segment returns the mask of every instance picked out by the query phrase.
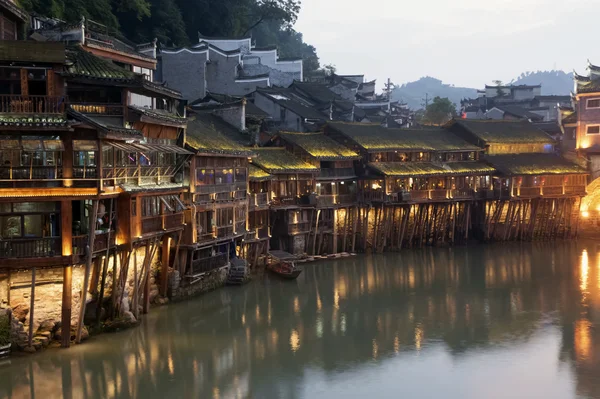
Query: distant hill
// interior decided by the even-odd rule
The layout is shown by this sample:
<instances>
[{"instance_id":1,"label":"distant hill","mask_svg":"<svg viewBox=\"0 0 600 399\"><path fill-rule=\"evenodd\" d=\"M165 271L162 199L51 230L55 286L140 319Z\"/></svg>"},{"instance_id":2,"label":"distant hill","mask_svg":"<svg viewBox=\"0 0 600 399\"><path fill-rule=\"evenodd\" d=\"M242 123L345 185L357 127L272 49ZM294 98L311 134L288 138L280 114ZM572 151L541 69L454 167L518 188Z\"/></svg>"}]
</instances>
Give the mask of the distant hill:
<instances>
[{"instance_id":1,"label":"distant hill","mask_svg":"<svg viewBox=\"0 0 600 399\"><path fill-rule=\"evenodd\" d=\"M526 84L530 85L535 84L542 84L542 95L568 95L573 89L573 73L565 73L564 71L552 70L548 71L526 72L522 74L515 80L509 83L517 85L520 84Z\"/></svg>"},{"instance_id":2,"label":"distant hill","mask_svg":"<svg viewBox=\"0 0 600 399\"><path fill-rule=\"evenodd\" d=\"M392 95L392 100L400 100L407 103L410 108L415 110L423 108L426 92L430 99L436 96L444 97L448 98L459 107L461 99L466 98L473 98L477 96L477 90L473 88L457 87L450 84L444 84L441 80L431 77L423 77L416 81L407 83L393 90ZM511 81L510 84L542 84L542 95L568 95L573 89L573 74L562 71L553 70L549 71L526 72L521 74L518 78ZM484 85L483 83L480 88L483 89Z\"/></svg>"},{"instance_id":3,"label":"distant hill","mask_svg":"<svg viewBox=\"0 0 600 399\"><path fill-rule=\"evenodd\" d=\"M400 100L407 103L410 108L415 110L423 108L426 92L430 100L437 96L444 98L448 98L459 107L461 99L466 98L471 98L476 97L476 89L460 87L456 87L449 84L444 84L441 80L431 77L423 77L416 81L407 83L394 89L392 95L392 100Z\"/></svg>"}]
</instances>

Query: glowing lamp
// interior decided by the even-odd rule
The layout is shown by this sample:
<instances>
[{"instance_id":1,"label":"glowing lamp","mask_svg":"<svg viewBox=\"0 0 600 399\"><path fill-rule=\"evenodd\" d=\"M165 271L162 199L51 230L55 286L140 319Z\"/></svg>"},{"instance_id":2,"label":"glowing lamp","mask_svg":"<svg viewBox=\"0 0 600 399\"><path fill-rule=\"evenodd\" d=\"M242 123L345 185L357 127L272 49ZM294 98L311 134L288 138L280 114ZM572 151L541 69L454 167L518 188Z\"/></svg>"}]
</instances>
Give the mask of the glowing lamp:
<instances>
[{"instance_id":1,"label":"glowing lamp","mask_svg":"<svg viewBox=\"0 0 600 399\"><path fill-rule=\"evenodd\" d=\"M584 211L582 212L581 213L582 217L587 218L591 215L589 213L588 211Z\"/></svg>"}]
</instances>

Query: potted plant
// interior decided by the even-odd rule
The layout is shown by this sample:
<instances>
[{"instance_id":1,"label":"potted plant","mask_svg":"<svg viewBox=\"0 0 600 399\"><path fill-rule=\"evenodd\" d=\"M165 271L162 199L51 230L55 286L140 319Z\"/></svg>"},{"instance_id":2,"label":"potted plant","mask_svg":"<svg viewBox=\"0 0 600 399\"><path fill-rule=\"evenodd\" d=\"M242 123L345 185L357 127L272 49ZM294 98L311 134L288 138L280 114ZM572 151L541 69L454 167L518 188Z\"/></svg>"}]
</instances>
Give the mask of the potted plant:
<instances>
[{"instance_id":1,"label":"potted plant","mask_svg":"<svg viewBox=\"0 0 600 399\"><path fill-rule=\"evenodd\" d=\"M10 353L11 344L10 339L10 320L8 314L0 314L0 358L6 356Z\"/></svg>"}]
</instances>

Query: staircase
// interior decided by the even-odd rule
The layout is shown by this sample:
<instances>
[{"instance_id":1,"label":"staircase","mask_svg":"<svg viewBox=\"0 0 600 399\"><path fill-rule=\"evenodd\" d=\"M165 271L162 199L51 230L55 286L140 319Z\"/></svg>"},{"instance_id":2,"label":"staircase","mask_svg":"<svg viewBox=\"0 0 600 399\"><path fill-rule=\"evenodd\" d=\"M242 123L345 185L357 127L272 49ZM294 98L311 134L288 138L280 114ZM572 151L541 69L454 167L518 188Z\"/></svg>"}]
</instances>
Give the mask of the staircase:
<instances>
[{"instance_id":1,"label":"staircase","mask_svg":"<svg viewBox=\"0 0 600 399\"><path fill-rule=\"evenodd\" d=\"M244 260L239 258L235 258L230 261L231 267L230 265L229 273L227 279L227 285L240 285L246 282L247 270L247 262Z\"/></svg>"}]
</instances>

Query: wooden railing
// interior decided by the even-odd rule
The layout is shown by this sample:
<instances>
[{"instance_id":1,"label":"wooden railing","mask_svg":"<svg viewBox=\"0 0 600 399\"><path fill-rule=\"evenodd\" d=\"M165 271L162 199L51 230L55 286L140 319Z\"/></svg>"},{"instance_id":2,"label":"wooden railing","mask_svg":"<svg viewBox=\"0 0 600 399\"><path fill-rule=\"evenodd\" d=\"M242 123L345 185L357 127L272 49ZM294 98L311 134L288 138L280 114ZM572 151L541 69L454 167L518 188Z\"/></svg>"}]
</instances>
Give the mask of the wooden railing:
<instances>
[{"instance_id":1,"label":"wooden railing","mask_svg":"<svg viewBox=\"0 0 600 399\"><path fill-rule=\"evenodd\" d=\"M83 179L96 179L98 176L98 172L96 167L90 166L88 167L73 167L73 176L74 178Z\"/></svg>"},{"instance_id":2,"label":"wooden railing","mask_svg":"<svg viewBox=\"0 0 600 399\"><path fill-rule=\"evenodd\" d=\"M288 224L288 233L291 234L296 234L310 231L311 223L309 222L300 222L298 223L292 223Z\"/></svg>"},{"instance_id":3,"label":"wooden railing","mask_svg":"<svg viewBox=\"0 0 600 399\"><path fill-rule=\"evenodd\" d=\"M224 238L229 237L234 235L234 227L235 226L232 225L228 226L216 227L216 237L219 238Z\"/></svg>"},{"instance_id":4,"label":"wooden railing","mask_svg":"<svg viewBox=\"0 0 600 399\"><path fill-rule=\"evenodd\" d=\"M171 229L175 228L180 227L183 225L183 214L181 213L175 213L177 214L172 214L164 215L164 228L168 230Z\"/></svg>"},{"instance_id":5,"label":"wooden railing","mask_svg":"<svg viewBox=\"0 0 600 399\"><path fill-rule=\"evenodd\" d=\"M123 105L116 103L73 103L69 105L76 111L85 114L90 114L108 116L123 116Z\"/></svg>"},{"instance_id":6,"label":"wooden railing","mask_svg":"<svg viewBox=\"0 0 600 399\"><path fill-rule=\"evenodd\" d=\"M94 253L107 250L110 245L110 249L115 247L115 231L112 231L111 233L110 244L108 238L108 232L96 233L95 238L93 251ZM86 254L86 248L88 244L88 235L80 235L78 236L74 236L72 240L72 251L74 255L78 255L82 256Z\"/></svg>"},{"instance_id":7,"label":"wooden railing","mask_svg":"<svg viewBox=\"0 0 600 399\"><path fill-rule=\"evenodd\" d=\"M359 196L360 200L363 202L387 202L389 201L389 197L385 192L381 191L368 191L364 192L361 192Z\"/></svg>"},{"instance_id":8,"label":"wooden railing","mask_svg":"<svg viewBox=\"0 0 600 399\"><path fill-rule=\"evenodd\" d=\"M234 199L237 200L243 200L247 198L247 192L244 190L239 190L234 192Z\"/></svg>"},{"instance_id":9,"label":"wooden railing","mask_svg":"<svg viewBox=\"0 0 600 399\"><path fill-rule=\"evenodd\" d=\"M448 198L448 190L444 189L432 189L434 190L429 190L429 198L432 200L444 200Z\"/></svg>"},{"instance_id":10,"label":"wooden railing","mask_svg":"<svg viewBox=\"0 0 600 399\"><path fill-rule=\"evenodd\" d=\"M353 204L357 202L357 195L355 194L342 194L337 196L337 204Z\"/></svg>"},{"instance_id":11,"label":"wooden railing","mask_svg":"<svg viewBox=\"0 0 600 399\"><path fill-rule=\"evenodd\" d=\"M545 196L560 196L564 194L563 190L563 186L562 185L560 186L543 186L542 189L542 194Z\"/></svg>"},{"instance_id":12,"label":"wooden railing","mask_svg":"<svg viewBox=\"0 0 600 399\"><path fill-rule=\"evenodd\" d=\"M565 186L565 194L568 195L574 195L572 194L581 195L586 195L586 186Z\"/></svg>"},{"instance_id":13,"label":"wooden railing","mask_svg":"<svg viewBox=\"0 0 600 399\"><path fill-rule=\"evenodd\" d=\"M351 177L355 176L355 172L353 168L323 168L325 169L321 169L319 174L319 178L334 178L347 177Z\"/></svg>"},{"instance_id":14,"label":"wooden railing","mask_svg":"<svg viewBox=\"0 0 600 399\"><path fill-rule=\"evenodd\" d=\"M47 257L62 256L62 245L60 237L51 237L49 238L36 238L0 239L0 259L13 258L32 258Z\"/></svg>"},{"instance_id":15,"label":"wooden railing","mask_svg":"<svg viewBox=\"0 0 600 399\"><path fill-rule=\"evenodd\" d=\"M450 198L455 199L473 199L474 197L474 190L472 189L454 189L450 190Z\"/></svg>"},{"instance_id":16,"label":"wooden railing","mask_svg":"<svg viewBox=\"0 0 600 399\"><path fill-rule=\"evenodd\" d=\"M142 219L142 234L147 234L157 232L163 230L163 215L156 216L146 217Z\"/></svg>"},{"instance_id":17,"label":"wooden railing","mask_svg":"<svg viewBox=\"0 0 600 399\"><path fill-rule=\"evenodd\" d=\"M214 270L223 267L227 265L227 254L221 253L212 256L192 261L191 266L191 270L189 270L188 275L194 276Z\"/></svg>"},{"instance_id":18,"label":"wooden railing","mask_svg":"<svg viewBox=\"0 0 600 399\"><path fill-rule=\"evenodd\" d=\"M269 203L269 194L267 193L258 193L254 194L251 194L250 199L250 205L259 207L260 206L267 206Z\"/></svg>"},{"instance_id":19,"label":"wooden railing","mask_svg":"<svg viewBox=\"0 0 600 399\"><path fill-rule=\"evenodd\" d=\"M298 205L299 203L299 199L295 196L285 196L281 197L277 197L273 198L273 205L287 206L288 205Z\"/></svg>"},{"instance_id":20,"label":"wooden railing","mask_svg":"<svg viewBox=\"0 0 600 399\"><path fill-rule=\"evenodd\" d=\"M322 207L332 206L336 204L336 196L334 195L319 195L317 198L317 206Z\"/></svg>"},{"instance_id":21,"label":"wooden railing","mask_svg":"<svg viewBox=\"0 0 600 399\"><path fill-rule=\"evenodd\" d=\"M233 199L232 194L231 192L223 192L221 193L217 193L215 196L215 200L218 201L230 201Z\"/></svg>"},{"instance_id":22,"label":"wooden railing","mask_svg":"<svg viewBox=\"0 0 600 399\"><path fill-rule=\"evenodd\" d=\"M250 229L249 235L249 239L262 239L269 238L269 228L270 227L262 225L264 226L257 226L253 228Z\"/></svg>"},{"instance_id":23,"label":"wooden railing","mask_svg":"<svg viewBox=\"0 0 600 399\"><path fill-rule=\"evenodd\" d=\"M62 178L62 167L56 166L46 166L8 167L0 166L0 180L53 180Z\"/></svg>"},{"instance_id":24,"label":"wooden railing","mask_svg":"<svg viewBox=\"0 0 600 399\"><path fill-rule=\"evenodd\" d=\"M65 97L59 96L13 95L0 95L0 113L8 113L17 114L22 113L45 114L60 114L65 112Z\"/></svg>"},{"instance_id":25,"label":"wooden railing","mask_svg":"<svg viewBox=\"0 0 600 399\"><path fill-rule=\"evenodd\" d=\"M541 187L524 187L516 188L516 186L513 190L513 196L526 197L537 197L541 196Z\"/></svg>"}]
</instances>

